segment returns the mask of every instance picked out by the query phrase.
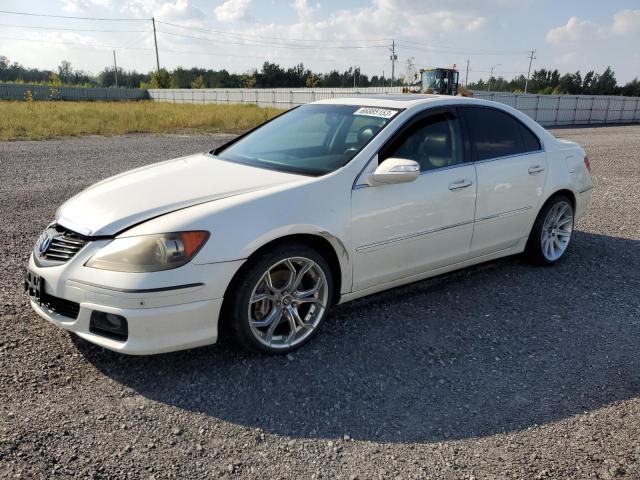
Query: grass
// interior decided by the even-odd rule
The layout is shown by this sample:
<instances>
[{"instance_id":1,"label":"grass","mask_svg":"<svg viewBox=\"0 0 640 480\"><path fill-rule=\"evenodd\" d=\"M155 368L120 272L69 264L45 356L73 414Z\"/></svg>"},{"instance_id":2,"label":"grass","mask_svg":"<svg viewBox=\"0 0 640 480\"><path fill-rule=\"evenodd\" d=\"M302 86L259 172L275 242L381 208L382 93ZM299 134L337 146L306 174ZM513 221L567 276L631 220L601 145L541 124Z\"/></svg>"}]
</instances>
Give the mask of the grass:
<instances>
[{"instance_id":1,"label":"grass","mask_svg":"<svg viewBox=\"0 0 640 480\"><path fill-rule=\"evenodd\" d=\"M70 102L0 101L0 140L35 140L84 135L100 135L109 136L130 133L159 133L212 132L238 133L248 130L282 112L274 108L263 108L252 105L216 105L176 104L147 101L115 102Z\"/></svg>"}]
</instances>

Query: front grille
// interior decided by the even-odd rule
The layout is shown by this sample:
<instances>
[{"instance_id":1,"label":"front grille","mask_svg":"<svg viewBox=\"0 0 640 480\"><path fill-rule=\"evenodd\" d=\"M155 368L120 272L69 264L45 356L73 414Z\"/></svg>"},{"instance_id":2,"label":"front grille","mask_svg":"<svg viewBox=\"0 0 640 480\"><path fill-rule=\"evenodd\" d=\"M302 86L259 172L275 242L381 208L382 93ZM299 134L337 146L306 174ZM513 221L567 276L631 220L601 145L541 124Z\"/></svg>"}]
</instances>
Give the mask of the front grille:
<instances>
[{"instance_id":1,"label":"front grille","mask_svg":"<svg viewBox=\"0 0 640 480\"><path fill-rule=\"evenodd\" d=\"M86 238L78 234L59 225L57 225L48 231L52 238L49 244L45 250L40 252L41 258L56 262L66 262L78 253L88 242Z\"/></svg>"},{"instance_id":2,"label":"front grille","mask_svg":"<svg viewBox=\"0 0 640 480\"><path fill-rule=\"evenodd\" d=\"M50 295L43 292L41 294L41 304L47 308L59 314L72 319L77 319L79 313L80 307L78 303Z\"/></svg>"}]
</instances>

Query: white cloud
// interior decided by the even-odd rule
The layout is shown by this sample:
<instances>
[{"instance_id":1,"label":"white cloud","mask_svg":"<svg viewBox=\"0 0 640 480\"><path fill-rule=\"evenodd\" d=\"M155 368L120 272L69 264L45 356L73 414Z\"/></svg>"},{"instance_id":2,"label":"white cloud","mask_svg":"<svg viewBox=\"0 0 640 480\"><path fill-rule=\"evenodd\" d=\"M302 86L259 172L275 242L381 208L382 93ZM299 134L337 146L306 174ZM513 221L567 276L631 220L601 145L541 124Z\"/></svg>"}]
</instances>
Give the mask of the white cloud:
<instances>
[{"instance_id":1,"label":"white cloud","mask_svg":"<svg viewBox=\"0 0 640 480\"><path fill-rule=\"evenodd\" d=\"M63 7L63 10L70 13L86 13L90 11L93 7L97 7L110 8L112 5L111 0L65 0Z\"/></svg>"},{"instance_id":2,"label":"white cloud","mask_svg":"<svg viewBox=\"0 0 640 480\"><path fill-rule=\"evenodd\" d=\"M640 31L640 10L624 10L614 14L614 21L611 29L613 33L623 35Z\"/></svg>"},{"instance_id":3,"label":"white cloud","mask_svg":"<svg viewBox=\"0 0 640 480\"><path fill-rule=\"evenodd\" d=\"M610 21L599 22L573 17L569 18L566 24L552 29L548 31L545 38L551 49L545 61L547 66L554 66L565 71L586 71L593 70L601 72L608 66L612 67L617 75L619 80L623 82L637 75L636 60L634 66L634 56L638 52L637 45L640 45L640 10L623 10L613 13Z\"/></svg>"},{"instance_id":4,"label":"white cloud","mask_svg":"<svg viewBox=\"0 0 640 480\"><path fill-rule=\"evenodd\" d=\"M124 4L122 10L131 14L136 17L147 18L153 16L157 19L194 27L200 27L205 24L206 16L202 10L192 5L189 0L179 0L162 2L157 0L127 0ZM88 0L91 1L106 1L104 0Z\"/></svg>"},{"instance_id":5,"label":"white cloud","mask_svg":"<svg viewBox=\"0 0 640 480\"><path fill-rule=\"evenodd\" d=\"M250 5L252 0L227 0L222 4L213 9L217 19L222 22L231 22L247 18Z\"/></svg>"},{"instance_id":6,"label":"white cloud","mask_svg":"<svg viewBox=\"0 0 640 480\"><path fill-rule=\"evenodd\" d=\"M609 39L616 41L620 41L619 37L632 35L636 33L640 33L640 10L622 10L614 14L612 23L609 25L599 24L589 20L583 20L574 16L570 18L565 25L551 29L546 36L546 41L550 44L558 46L573 46L576 44L586 44Z\"/></svg>"},{"instance_id":7,"label":"white cloud","mask_svg":"<svg viewBox=\"0 0 640 480\"><path fill-rule=\"evenodd\" d=\"M546 36L546 41L551 44L556 45L565 45L587 42L594 39L606 37L607 33L606 28L588 20L581 20L575 16L570 18L565 25L551 29Z\"/></svg>"},{"instance_id":8,"label":"white cloud","mask_svg":"<svg viewBox=\"0 0 640 480\"><path fill-rule=\"evenodd\" d=\"M312 18L315 8L309 5L308 0L295 0L292 4L293 9L295 10L299 20L302 21L308 21Z\"/></svg>"},{"instance_id":9,"label":"white cloud","mask_svg":"<svg viewBox=\"0 0 640 480\"><path fill-rule=\"evenodd\" d=\"M189 26L201 26L204 24L205 16L204 12L196 7L190 5L188 0L177 0L174 2L164 2L154 13L157 17L166 21L178 23Z\"/></svg>"}]
</instances>

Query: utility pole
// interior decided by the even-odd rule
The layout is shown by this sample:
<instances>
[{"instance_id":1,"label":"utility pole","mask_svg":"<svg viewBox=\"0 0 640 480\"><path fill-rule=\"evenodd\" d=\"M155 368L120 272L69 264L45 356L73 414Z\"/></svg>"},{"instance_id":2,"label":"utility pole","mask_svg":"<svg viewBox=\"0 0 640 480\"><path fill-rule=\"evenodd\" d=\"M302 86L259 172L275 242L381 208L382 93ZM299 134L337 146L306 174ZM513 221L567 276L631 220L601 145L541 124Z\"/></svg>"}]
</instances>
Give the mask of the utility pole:
<instances>
[{"instance_id":1,"label":"utility pole","mask_svg":"<svg viewBox=\"0 0 640 480\"><path fill-rule=\"evenodd\" d=\"M114 69L115 81L115 85L117 89L118 87L118 80L117 71L116 54L114 49L113 51Z\"/></svg>"},{"instance_id":2,"label":"utility pole","mask_svg":"<svg viewBox=\"0 0 640 480\"><path fill-rule=\"evenodd\" d=\"M354 82L353 85L354 90L356 87L356 67L354 67L354 71L353 78Z\"/></svg>"},{"instance_id":3,"label":"utility pole","mask_svg":"<svg viewBox=\"0 0 640 480\"><path fill-rule=\"evenodd\" d=\"M156 31L155 20L153 16L152 18L153 30L155 47L156 59L157 67L157 71L158 73L160 69L159 62L158 47L157 42Z\"/></svg>"},{"instance_id":4,"label":"utility pole","mask_svg":"<svg viewBox=\"0 0 640 480\"><path fill-rule=\"evenodd\" d=\"M524 93L526 94L527 92L531 69L533 59L537 58L535 56L534 58L535 50L532 50L529 57L530 60L528 72L526 80L525 85Z\"/></svg>"},{"instance_id":5,"label":"utility pole","mask_svg":"<svg viewBox=\"0 0 640 480\"><path fill-rule=\"evenodd\" d=\"M391 83L393 87L395 83L395 61L397 60L397 56L395 53L395 40L392 40L392 47L390 48L391 54L390 58L392 63Z\"/></svg>"},{"instance_id":6,"label":"utility pole","mask_svg":"<svg viewBox=\"0 0 640 480\"><path fill-rule=\"evenodd\" d=\"M465 88L467 87L468 83L469 65L469 59L467 59L466 69L465 84Z\"/></svg>"},{"instance_id":7,"label":"utility pole","mask_svg":"<svg viewBox=\"0 0 640 480\"><path fill-rule=\"evenodd\" d=\"M488 81L488 85L487 89L488 93L490 91L490 87L491 79L493 76L493 72L495 68L501 65L502 64L497 64L493 66L492 66L490 70L490 75Z\"/></svg>"}]
</instances>

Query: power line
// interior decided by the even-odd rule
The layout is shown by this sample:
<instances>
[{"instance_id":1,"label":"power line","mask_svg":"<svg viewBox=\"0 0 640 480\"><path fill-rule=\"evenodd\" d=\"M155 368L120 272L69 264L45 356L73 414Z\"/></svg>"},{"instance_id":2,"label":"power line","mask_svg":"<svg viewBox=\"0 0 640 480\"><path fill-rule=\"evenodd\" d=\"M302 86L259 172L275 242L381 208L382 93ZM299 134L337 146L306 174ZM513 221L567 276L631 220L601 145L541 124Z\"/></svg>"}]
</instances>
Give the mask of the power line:
<instances>
[{"instance_id":1,"label":"power line","mask_svg":"<svg viewBox=\"0 0 640 480\"><path fill-rule=\"evenodd\" d=\"M457 47L453 47L448 45L444 45L429 43L413 41L412 40L400 39L400 42L407 44L412 44L418 48L428 45L431 47L441 49L448 49L464 51L469 51L480 52L488 54L522 54L527 53L530 51L510 50L501 50L481 49L473 48Z\"/></svg>"},{"instance_id":2,"label":"power line","mask_svg":"<svg viewBox=\"0 0 640 480\"><path fill-rule=\"evenodd\" d=\"M94 17L71 16L61 15L54 15L37 13L23 12L0 10L0 13L5 14L27 16L31 16L53 18L58 18L78 20L106 21L147 21L150 19L134 18L116 18Z\"/></svg>"},{"instance_id":3,"label":"power line","mask_svg":"<svg viewBox=\"0 0 640 480\"><path fill-rule=\"evenodd\" d=\"M78 48L100 48L122 50L147 51L154 51L154 48L136 47L132 47L102 44L86 44L88 43L79 44L75 42L53 41L45 41L37 39L31 39L12 37L0 37L0 40L8 40L21 41L44 44L54 44L69 45ZM167 49L162 49L163 52L180 54L212 57L249 58L253 58L264 59L269 58L269 55L253 55L231 54L224 54L217 52L202 52ZM353 65L355 59L330 59L314 57L310 57L302 58L298 56L294 57L278 56L278 58L302 61L312 61L334 63L340 61L347 65Z\"/></svg>"},{"instance_id":4,"label":"power line","mask_svg":"<svg viewBox=\"0 0 640 480\"><path fill-rule=\"evenodd\" d=\"M407 45L402 41L397 43L397 45L407 49L413 50L417 50L421 51L462 55L479 56L495 56L499 55L512 56L522 55L524 52L507 52L507 51L500 53L495 52L491 53L482 51L475 51L467 49L446 49L438 47L432 46L421 47L415 46Z\"/></svg>"},{"instance_id":5,"label":"power line","mask_svg":"<svg viewBox=\"0 0 640 480\"><path fill-rule=\"evenodd\" d=\"M294 49L356 49L379 48L387 48L387 45L365 45L339 46L303 45L288 43L279 43L257 42L252 43L246 42L232 42L227 40L223 40L190 35L174 33L163 30L156 30L161 33L173 36L195 39L208 42L242 46L274 47L278 47Z\"/></svg>"},{"instance_id":6,"label":"power line","mask_svg":"<svg viewBox=\"0 0 640 480\"><path fill-rule=\"evenodd\" d=\"M38 43L44 44L48 44L52 43L54 44L71 45L79 48L88 47L104 48L113 49L125 49L124 47L104 44L97 44L85 43L79 44L76 42L69 42L49 40L44 41L39 39L30 39L14 37L0 37L0 39L5 40L22 41ZM144 48L127 47L126 49L131 50L150 50L152 49Z\"/></svg>"},{"instance_id":7,"label":"power line","mask_svg":"<svg viewBox=\"0 0 640 480\"><path fill-rule=\"evenodd\" d=\"M263 38L273 40L286 40L296 42L307 42L327 44L328 43L342 43L365 42L388 42L392 40L391 38L373 39L359 39L337 40L302 39L296 38L285 38L277 36L269 36L254 34L247 34L236 32L232 32L219 30L194 27L163 21L156 19L156 23L170 26L178 28L210 34L223 35L242 38L250 38L248 39Z\"/></svg>"},{"instance_id":8,"label":"power line","mask_svg":"<svg viewBox=\"0 0 640 480\"><path fill-rule=\"evenodd\" d=\"M7 24L0 24L0 27L18 28L33 29L38 29L58 31L90 32L111 33L138 33L149 32L146 30L114 30L92 29L86 29L70 28L58 27L36 26L23 25Z\"/></svg>"}]
</instances>

